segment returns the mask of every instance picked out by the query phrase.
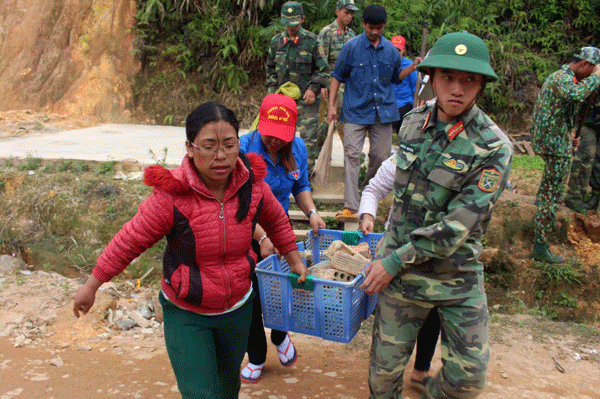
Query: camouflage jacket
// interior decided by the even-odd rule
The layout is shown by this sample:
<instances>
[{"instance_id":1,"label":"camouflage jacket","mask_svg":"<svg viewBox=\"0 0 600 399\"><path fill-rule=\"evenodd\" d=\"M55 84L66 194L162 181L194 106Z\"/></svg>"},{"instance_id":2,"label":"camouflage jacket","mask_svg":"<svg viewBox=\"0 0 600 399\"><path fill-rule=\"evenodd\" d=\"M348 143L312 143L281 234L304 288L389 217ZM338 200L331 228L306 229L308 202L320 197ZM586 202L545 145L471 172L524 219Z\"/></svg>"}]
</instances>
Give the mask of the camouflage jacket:
<instances>
[{"instance_id":1,"label":"camouflage jacket","mask_svg":"<svg viewBox=\"0 0 600 399\"><path fill-rule=\"evenodd\" d=\"M561 68L547 77L538 96L536 104L533 111L531 132L534 151L541 155L568 157L572 156L572 145L570 133L574 126L574 120L580 104L600 85L600 77L592 75L578 83L573 71L567 65L563 65Z\"/></svg>"},{"instance_id":2,"label":"camouflage jacket","mask_svg":"<svg viewBox=\"0 0 600 399\"><path fill-rule=\"evenodd\" d=\"M342 48L343 44L355 36L355 33L352 29L348 28L343 32L336 20L332 23L324 27L319 34L318 39L324 51L324 56L328 63L329 69L332 72L335 68L335 64Z\"/></svg>"},{"instance_id":3,"label":"camouflage jacket","mask_svg":"<svg viewBox=\"0 0 600 399\"><path fill-rule=\"evenodd\" d=\"M400 146L393 160L396 169L393 193L394 197L389 220L378 255L386 271L395 277L385 289L388 294L416 300L447 300L469 298L481 298L484 294L483 264L478 260L483 248L481 242L491 218L492 208L504 189L510 172L513 150L510 141L488 116L475 106L457 123L442 130L436 128L436 104L418 107L407 114L398 135Z\"/></svg>"},{"instance_id":4,"label":"camouflage jacket","mask_svg":"<svg viewBox=\"0 0 600 399\"><path fill-rule=\"evenodd\" d=\"M319 45L317 36L301 27L295 40L290 40L285 31L273 37L271 42L266 63L266 83L269 94L275 93L278 87L289 80L300 88L302 96L308 88L319 95L321 87L326 87L328 83L329 71L322 47Z\"/></svg>"}]
</instances>

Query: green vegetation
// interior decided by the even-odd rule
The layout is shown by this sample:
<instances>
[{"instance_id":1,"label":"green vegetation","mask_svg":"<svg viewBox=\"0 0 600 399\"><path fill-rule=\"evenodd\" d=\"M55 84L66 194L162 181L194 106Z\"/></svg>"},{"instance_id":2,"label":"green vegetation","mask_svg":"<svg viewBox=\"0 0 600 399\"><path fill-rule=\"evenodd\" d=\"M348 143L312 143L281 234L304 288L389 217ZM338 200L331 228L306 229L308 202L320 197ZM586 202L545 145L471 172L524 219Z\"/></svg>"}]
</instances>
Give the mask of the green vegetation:
<instances>
[{"instance_id":1,"label":"green vegetation","mask_svg":"<svg viewBox=\"0 0 600 399\"><path fill-rule=\"evenodd\" d=\"M256 105L264 94L264 62L272 36L283 29L278 19L282 1L256 0L239 1L235 0L137 0L137 16L138 54L142 63L142 70L134 87L135 102L142 104L161 121L179 125L191 108L204 98L216 99L232 107L242 118L251 121L257 112ZM537 90L547 75L569 60L578 47L597 44L593 39L600 36L600 3L596 0L550 0L542 2L534 0L451 0L399 2L395 0L366 1L356 0L361 10L368 4L379 3L386 7L389 17L385 37L401 34L407 39L407 52L410 59L420 53L424 22L429 21L428 48L442 35L453 31L466 30L483 38L490 48L493 67L500 77L498 82L490 83L479 104L499 123L510 130L519 130L527 125ZM335 19L335 0L303 0L306 17L303 27L315 33ZM352 27L358 34L363 31L360 10L355 16ZM163 101L153 101L152 97L159 94Z\"/></svg>"},{"instance_id":2,"label":"green vegetation","mask_svg":"<svg viewBox=\"0 0 600 399\"><path fill-rule=\"evenodd\" d=\"M166 163L168 148L164 146L162 155L160 157L156 155L152 149L148 149L149 154L155 163L165 167L168 165Z\"/></svg>"},{"instance_id":3,"label":"green vegetation","mask_svg":"<svg viewBox=\"0 0 600 399\"><path fill-rule=\"evenodd\" d=\"M115 163L115 161L106 161L101 164L99 169L97 172L97 174L105 174L112 175L114 172L113 167Z\"/></svg>"},{"instance_id":4,"label":"green vegetation","mask_svg":"<svg viewBox=\"0 0 600 399\"><path fill-rule=\"evenodd\" d=\"M512 163L512 171L518 170L522 170L531 171L535 170L539 171L543 171L545 163L541 157L537 155L536 156L520 155L514 155Z\"/></svg>"},{"instance_id":5,"label":"green vegetation","mask_svg":"<svg viewBox=\"0 0 600 399\"><path fill-rule=\"evenodd\" d=\"M33 171L38 170L41 166L42 161L41 158L27 156L25 162L25 164L20 165L19 168L21 170Z\"/></svg>"}]
</instances>

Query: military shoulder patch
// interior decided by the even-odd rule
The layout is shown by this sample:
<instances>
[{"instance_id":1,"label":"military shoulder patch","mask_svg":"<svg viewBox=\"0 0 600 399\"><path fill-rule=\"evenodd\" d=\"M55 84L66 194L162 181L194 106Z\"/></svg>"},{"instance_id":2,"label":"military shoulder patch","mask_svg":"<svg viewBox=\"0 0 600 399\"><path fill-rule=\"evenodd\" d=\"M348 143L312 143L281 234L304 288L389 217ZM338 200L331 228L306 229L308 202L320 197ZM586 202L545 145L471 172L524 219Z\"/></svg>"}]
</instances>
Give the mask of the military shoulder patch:
<instances>
[{"instance_id":1,"label":"military shoulder patch","mask_svg":"<svg viewBox=\"0 0 600 399\"><path fill-rule=\"evenodd\" d=\"M495 192L498 189L502 175L503 174L495 169L484 169L481 174L480 178L478 182L478 187L481 191L489 193Z\"/></svg>"}]
</instances>

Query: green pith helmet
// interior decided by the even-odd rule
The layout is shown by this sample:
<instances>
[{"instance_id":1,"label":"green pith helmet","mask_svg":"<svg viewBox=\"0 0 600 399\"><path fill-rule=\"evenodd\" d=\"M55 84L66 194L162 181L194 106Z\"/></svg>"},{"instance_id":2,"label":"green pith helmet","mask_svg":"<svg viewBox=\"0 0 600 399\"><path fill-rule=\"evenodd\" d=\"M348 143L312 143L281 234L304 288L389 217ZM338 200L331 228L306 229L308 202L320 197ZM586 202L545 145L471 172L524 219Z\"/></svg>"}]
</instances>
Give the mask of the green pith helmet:
<instances>
[{"instance_id":1,"label":"green pith helmet","mask_svg":"<svg viewBox=\"0 0 600 399\"><path fill-rule=\"evenodd\" d=\"M487 81L494 81L499 78L495 73L490 65L490 58L488 48L481 38L465 31L446 34L437 40L427 56L417 67L417 71L427 74L430 68L442 68L475 73L483 75Z\"/></svg>"}]
</instances>

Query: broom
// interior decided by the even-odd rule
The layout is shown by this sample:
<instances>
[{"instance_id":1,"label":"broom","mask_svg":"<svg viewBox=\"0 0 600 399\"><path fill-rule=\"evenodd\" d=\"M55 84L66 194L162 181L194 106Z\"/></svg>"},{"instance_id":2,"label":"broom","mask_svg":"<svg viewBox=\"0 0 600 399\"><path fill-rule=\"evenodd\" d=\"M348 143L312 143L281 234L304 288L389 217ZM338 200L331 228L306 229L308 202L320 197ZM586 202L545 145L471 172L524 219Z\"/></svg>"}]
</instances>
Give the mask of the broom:
<instances>
[{"instance_id":1,"label":"broom","mask_svg":"<svg viewBox=\"0 0 600 399\"><path fill-rule=\"evenodd\" d=\"M329 179L330 173L330 167L332 155L332 148L335 120L332 120L329 125L327 135L317 160L314 167L313 174L313 182L318 185L322 185L326 183Z\"/></svg>"}]
</instances>

